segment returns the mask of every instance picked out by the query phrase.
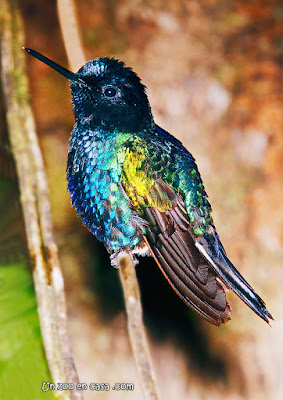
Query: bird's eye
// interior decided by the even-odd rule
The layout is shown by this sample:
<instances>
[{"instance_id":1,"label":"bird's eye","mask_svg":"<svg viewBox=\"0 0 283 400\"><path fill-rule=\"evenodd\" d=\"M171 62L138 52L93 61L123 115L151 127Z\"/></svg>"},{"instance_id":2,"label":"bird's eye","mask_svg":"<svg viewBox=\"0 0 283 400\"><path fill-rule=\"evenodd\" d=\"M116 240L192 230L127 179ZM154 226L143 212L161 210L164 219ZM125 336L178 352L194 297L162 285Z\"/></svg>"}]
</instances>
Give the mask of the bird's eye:
<instances>
[{"instance_id":1,"label":"bird's eye","mask_svg":"<svg viewBox=\"0 0 283 400\"><path fill-rule=\"evenodd\" d=\"M103 93L104 93L105 96L110 97L114 97L116 95L117 91L114 87L109 87L105 88Z\"/></svg>"}]
</instances>

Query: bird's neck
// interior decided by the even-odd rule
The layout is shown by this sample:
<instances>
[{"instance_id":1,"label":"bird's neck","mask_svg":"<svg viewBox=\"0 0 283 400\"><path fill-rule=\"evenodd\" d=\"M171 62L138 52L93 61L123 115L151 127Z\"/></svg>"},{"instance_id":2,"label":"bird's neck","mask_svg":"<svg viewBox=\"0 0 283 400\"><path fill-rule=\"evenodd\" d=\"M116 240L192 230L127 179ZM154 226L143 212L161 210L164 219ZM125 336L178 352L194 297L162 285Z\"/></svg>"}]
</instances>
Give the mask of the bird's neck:
<instances>
[{"instance_id":1,"label":"bird's neck","mask_svg":"<svg viewBox=\"0 0 283 400\"><path fill-rule=\"evenodd\" d=\"M76 149L81 154L85 154L89 159L90 155L90 150L92 154L99 153L101 154L106 153L109 155L116 152L124 142L128 140L132 136L131 132L120 131L119 129L113 129L111 130L102 125L98 125L91 123L87 120L83 121L76 121L76 122L72 131L70 139L70 150ZM135 133L139 135L140 131Z\"/></svg>"},{"instance_id":2,"label":"bird's neck","mask_svg":"<svg viewBox=\"0 0 283 400\"><path fill-rule=\"evenodd\" d=\"M151 132L155 130L155 125L154 120L151 113L149 112L139 116L139 118L135 118L131 114L127 113L123 115L119 114L116 115L112 113L103 117L95 113L85 116L81 113L75 113L75 117L76 125L82 129L91 129L95 131L114 132L123 132L132 134L142 132Z\"/></svg>"}]
</instances>

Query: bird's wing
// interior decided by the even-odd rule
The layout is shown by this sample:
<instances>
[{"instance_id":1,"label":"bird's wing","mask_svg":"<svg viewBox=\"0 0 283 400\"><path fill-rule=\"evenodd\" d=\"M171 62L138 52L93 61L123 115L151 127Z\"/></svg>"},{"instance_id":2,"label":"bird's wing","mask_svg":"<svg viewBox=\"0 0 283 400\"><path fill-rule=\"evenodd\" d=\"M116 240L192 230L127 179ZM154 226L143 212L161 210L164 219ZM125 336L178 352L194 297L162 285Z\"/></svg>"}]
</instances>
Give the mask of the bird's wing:
<instances>
[{"instance_id":1,"label":"bird's wing","mask_svg":"<svg viewBox=\"0 0 283 400\"><path fill-rule=\"evenodd\" d=\"M152 254L165 277L176 292L186 304L216 326L230 319L230 308L226 300L225 287L209 263L196 247L190 226L190 220L182 196L176 193L168 183L168 180L174 180L175 169L166 166L168 160L162 149L155 147L151 151L149 146L140 140L131 140L126 144L125 157L121 166L122 172L121 183L134 208L147 222L144 234L144 238ZM164 165L168 170L164 172Z\"/></svg>"},{"instance_id":2,"label":"bird's wing","mask_svg":"<svg viewBox=\"0 0 283 400\"><path fill-rule=\"evenodd\" d=\"M225 289L231 289L256 313L268 323L268 318L272 318L263 301L230 262L215 230L210 213L211 208L206 195L199 172L193 158L181 144L166 131L162 140L150 141L139 138L132 140L128 143L122 168L122 185L134 208L148 223L144 236L150 250L162 272L170 284L185 303L200 314L211 323L218 325L229 320L231 314L229 305L226 300Z\"/></svg>"}]
</instances>

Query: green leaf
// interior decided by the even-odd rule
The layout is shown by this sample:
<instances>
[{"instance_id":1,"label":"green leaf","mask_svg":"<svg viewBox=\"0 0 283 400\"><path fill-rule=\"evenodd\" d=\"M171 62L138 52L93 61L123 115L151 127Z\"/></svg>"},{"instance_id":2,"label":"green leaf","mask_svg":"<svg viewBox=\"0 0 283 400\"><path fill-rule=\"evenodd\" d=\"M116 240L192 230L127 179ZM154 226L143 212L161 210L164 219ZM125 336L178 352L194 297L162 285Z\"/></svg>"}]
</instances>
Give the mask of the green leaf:
<instances>
[{"instance_id":1,"label":"green leaf","mask_svg":"<svg viewBox=\"0 0 283 400\"><path fill-rule=\"evenodd\" d=\"M38 400L43 399L48 400L54 398L54 392L41 392L42 382L51 381L51 379L44 352L37 311L35 294L33 286L32 277L24 262L18 262L17 264L0 266L0 322L1 326L0 335L0 399L19 400Z\"/></svg>"}]
</instances>

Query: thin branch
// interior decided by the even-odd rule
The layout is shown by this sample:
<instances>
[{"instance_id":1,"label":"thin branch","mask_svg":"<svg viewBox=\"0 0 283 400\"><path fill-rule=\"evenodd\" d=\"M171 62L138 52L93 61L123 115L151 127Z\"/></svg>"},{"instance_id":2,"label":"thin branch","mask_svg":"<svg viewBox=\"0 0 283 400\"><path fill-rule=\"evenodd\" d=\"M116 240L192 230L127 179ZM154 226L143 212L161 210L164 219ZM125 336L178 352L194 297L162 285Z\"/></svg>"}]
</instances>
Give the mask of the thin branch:
<instances>
[{"instance_id":1,"label":"thin branch","mask_svg":"<svg viewBox=\"0 0 283 400\"><path fill-rule=\"evenodd\" d=\"M70 67L74 72L78 70L86 61L84 53L77 20L76 15L75 5L73 0L57 0L57 6L59 21L63 38L64 43L70 66Z\"/></svg>"},{"instance_id":2,"label":"thin branch","mask_svg":"<svg viewBox=\"0 0 283 400\"><path fill-rule=\"evenodd\" d=\"M119 274L124 294L125 301L128 320L128 328L131 344L146 400L157 400L158 398L154 371L146 337L145 328L143 323L142 308L140 297L138 284L134 265L129 254L124 252L118 259ZM85 58L79 33L79 29L75 13L75 8L73 0L57 0L57 5L59 17L59 21L63 35L65 46L71 69L76 70L85 63Z\"/></svg>"},{"instance_id":3,"label":"thin branch","mask_svg":"<svg viewBox=\"0 0 283 400\"><path fill-rule=\"evenodd\" d=\"M143 316L139 288L137 280L135 268L131 258L128 253L123 252L118 259L119 274L123 289L124 295L128 318L128 329L135 361L138 369L142 384L146 400L157 400L158 398L155 376L151 359L144 326L143 321Z\"/></svg>"},{"instance_id":4,"label":"thin branch","mask_svg":"<svg viewBox=\"0 0 283 400\"><path fill-rule=\"evenodd\" d=\"M34 121L28 101L27 79L25 74L24 57L21 47L24 43L24 38L21 18L14 1L1 0L1 75L7 111L7 118L10 141L16 164L29 251L34 264L33 274L38 306L41 329L47 359L52 377L54 382L71 382L75 385L78 381L77 375L71 353L66 323L66 312L63 279L59 263L57 247L53 235L53 231L47 184L43 162L35 131ZM69 392L56 392L57 399L82 399L80 392L74 390ZM42 251L44 247L48 254L47 260Z\"/></svg>"}]
</instances>

